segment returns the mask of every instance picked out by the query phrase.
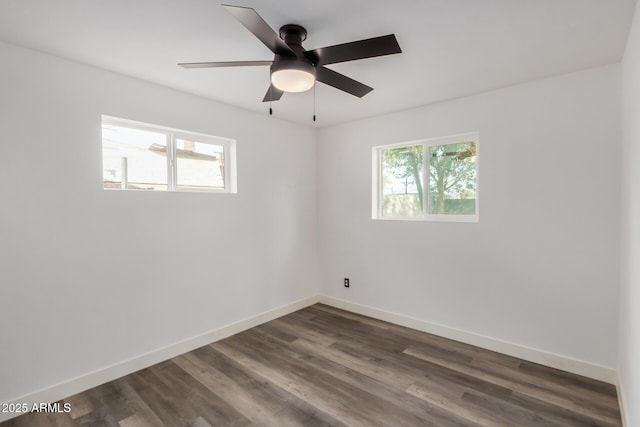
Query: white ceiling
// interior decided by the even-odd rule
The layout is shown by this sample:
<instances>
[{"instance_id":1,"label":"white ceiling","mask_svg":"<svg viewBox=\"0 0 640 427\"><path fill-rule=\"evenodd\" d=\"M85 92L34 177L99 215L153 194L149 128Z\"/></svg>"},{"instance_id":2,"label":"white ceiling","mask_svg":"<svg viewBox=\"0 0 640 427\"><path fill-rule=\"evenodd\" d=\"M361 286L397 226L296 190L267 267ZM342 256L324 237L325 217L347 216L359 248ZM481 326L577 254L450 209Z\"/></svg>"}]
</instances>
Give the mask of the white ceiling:
<instances>
[{"instance_id":1,"label":"white ceiling","mask_svg":"<svg viewBox=\"0 0 640 427\"><path fill-rule=\"evenodd\" d=\"M621 61L636 0L333 0L311 1L289 0L223 0L232 4L252 7L277 31L281 25L294 22L307 28L309 35L304 47L309 49L393 33L403 50L402 54L332 65L328 67L376 88L361 100L320 83L316 90L317 126L325 126L476 93L549 76ZM267 114L268 105L261 102L269 81L269 67L187 70L177 66L178 62L252 60L271 60L273 54L221 7L218 0L120 0L98 1L76 0L1 0L0 5L0 40L104 68L254 111ZM303 94L285 94L280 101L273 103L275 116L312 126L313 96L311 91Z\"/></svg>"}]
</instances>

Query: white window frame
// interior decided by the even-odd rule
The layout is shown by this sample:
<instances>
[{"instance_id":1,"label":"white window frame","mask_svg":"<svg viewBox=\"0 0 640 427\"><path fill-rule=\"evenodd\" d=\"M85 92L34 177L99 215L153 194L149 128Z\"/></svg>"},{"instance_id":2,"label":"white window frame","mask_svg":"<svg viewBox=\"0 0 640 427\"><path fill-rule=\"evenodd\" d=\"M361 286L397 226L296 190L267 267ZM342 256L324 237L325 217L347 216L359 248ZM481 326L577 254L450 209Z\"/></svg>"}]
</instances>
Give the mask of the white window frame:
<instances>
[{"instance_id":1,"label":"white window frame","mask_svg":"<svg viewBox=\"0 0 640 427\"><path fill-rule=\"evenodd\" d=\"M462 222L479 222L479 188L480 166L480 140L479 131L449 136L424 139L372 147L372 219L379 220L406 221ZM429 147L475 141L476 145L476 157L475 161L476 169L476 185L475 192L476 196L475 211L474 215L428 214L429 164L427 158ZM384 150L395 148L415 146L422 145L424 154L423 159L423 215L418 217L386 216L382 215L383 190L382 185L382 154Z\"/></svg>"},{"instance_id":2,"label":"white window frame","mask_svg":"<svg viewBox=\"0 0 640 427\"><path fill-rule=\"evenodd\" d=\"M103 115L102 120L102 125L109 125L123 127L138 130L165 134L167 149L167 191L154 191L125 188L102 188L108 191L129 191L158 193L167 192L192 192L215 193L237 193L236 160L236 141L232 139L172 128ZM177 139L190 140L213 145L222 146L224 151L224 189L190 188L180 188L177 184Z\"/></svg>"}]
</instances>

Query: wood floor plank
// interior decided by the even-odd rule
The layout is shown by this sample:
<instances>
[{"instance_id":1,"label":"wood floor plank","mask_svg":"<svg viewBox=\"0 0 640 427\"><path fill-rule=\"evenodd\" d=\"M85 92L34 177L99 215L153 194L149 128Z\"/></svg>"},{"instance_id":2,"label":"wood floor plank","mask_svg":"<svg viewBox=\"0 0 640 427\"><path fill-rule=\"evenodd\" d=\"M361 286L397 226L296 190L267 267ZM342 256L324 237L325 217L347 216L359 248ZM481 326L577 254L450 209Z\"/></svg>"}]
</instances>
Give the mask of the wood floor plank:
<instances>
[{"instance_id":1,"label":"wood floor plank","mask_svg":"<svg viewBox=\"0 0 640 427\"><path fill-rule=\"evenodd\" d=\"M325 347L314 345L314 343L303 338L300 338L292 343L293 347L309 352L333 362L338 365L342 365L396 388L403 390L415 381L415 378L397 371L381 366L373 361L360 358L346 352L341 351L332 346L325 346Z\"/></svg>"},{"instance_id":2,"label":"wood floor plank","mask_svg":"<svg viewBox=\"0 0 640 427\"><path fill-rule=\"evenodd\" d=\"M201 417L199 417L187 425L189 427L214 427Z\"/></svg>"},{"instance_id":3,"label":"wood floor plank","mask_svg":"<svg viewBox=\"0 0 640 427\"><path fill-rule=\"evenodd\" d=\"M323 346L328 346L336 342L335 339L314 331L308 328L306 328L297 323L293 323L288 319L279 318L271 322L271 323L279 328L288 332L297 338L302 338Z\"/></svg>"},{"instance_id":4,"label":"wood floor plank","mask_svg":"<svg viewBox=\"0 0 640 427\"><path fill-rule=\"evenodd\" d=\"M93 409L86 393L80 393L63 400L65 403L69 403L73 409L73 412L69 415L73 419L83 416L93 411Z\"/></svg>"},{"instance_id":5,"label":"wood floor plank","mask_svg":"<svg viewBox=\"0 0 640 427\"><path fill-rule=\"evenodd\" d=\"M615 386L368 317L321 304L317 304L66 399L72 406L71 413L30 413L6 422L1 426L112 426L127 427L150 426L190 426L195 427L228 426L432 426L437 427L486 426L588 426L619 427L621 423Z\"/></svg>"},{"instance_id":6,"label":"wood floor plank","mask_svg":"<svg viewBox=\"0 0 640 427\"><path fill-rule=\"evenodd\" d=\"M468 375L452 369L423 360L410 357L403 353L398 354L388 353L379 353L375 361L377 365L391 369L398 373L398 375L404 375L416 381L422 380L423 381L449 384L453 387L461 386L466 389L470 389L475 390L498 397L504 397L512 394L512 390L506 387L489 382L475 376ZM355 355L361 352L366 353L370 350L351 347L344 343L332 346Z\"/></svg>"},{"instance_id":7,"label":"wood floor plank","mask_svg":"<svg viewBox=\"0 0 640 427\"><path fill-rule=\"evenodd\" d=\"M168 386L150 369L147 369L137 372L127 377L128 382L141 398L156 414L167 425L184 425L189 423L196 419L200 414L190 406L190 401L189 396L183 396L175 392L173 388Z\"/></svg>"},{"instance_id":8,"label":"wood floor plank","mask_svg":"<svg viewBox=\"0 0 640 427\"><path fill-rule=\"evenodd\" d=\"M561 406L551 405L545 402L517 392L513 392L506 400L519 406L530 410L553 422L563 426L595 426L612 427L621 426L621 420L617 419L613 422L598 421L587 415L581 412L572 411Z\"/></svg>"},{"instance_id":9,"label":"wood floor plank","mask_svg":"<svg viewBox=\"0 0 640 427\"><path fill-rule=\"evenodd\" d=\"M475 358L471 363L471 365L491 374L505 378L530 387L540 388L546 391L553 390L555 394L569 398L593 406L595 404L588 402L597 402L595 405L605 411L614 412L618 411L618 404L616 396L590 387L577 387L569 379L563 381L552 375L537 375L529 371L518 368L506 367L502 364L491 361L481 361Z\"/></svg>"},{"instance_id":10,"label":"wood floor plank","mask_svg":"<svg viewBox=\"0 0 640 427\"><path fill-rule=\"evenodd\" d=\"M466 425L454 414L439 411L438 408L422 404L419 408L415 405L411 405L409 396L402 395L383 383L379 383L344 366L333 364L318 358L312 353L300 353L290 350L280 349L279 354L284 356L277 365L286 364L289 370L299 373L309 366L314 374L310 382L320 382L324 384L323 388L330 388L330 396L325 396L323 400L331 400L337 398L340 404L347 404L351 412L358 415L358 419L365 419L367 425L395 425L456 426ZM253 340L253 355L261 351L269 352L269 346L276 350L282 343L272 342L257 331L251 331L255 336ZM297 379L296 383L304 382L309 376L303 375ZM242 341L247 345L251 341L245 336ZM377 414L374 419L370 419L370 414ZM384 412L380 412L380 408L384 408ZM298 362L304 360L303 364Z\"/></svg>"},{"instance_id":11,"label":"wood floor plank","mask_svg":"<svg viewBox=\"0 0 640 427\"><path fill-rule=\"evenodd\" d=\"M212 392L225 400L230 405L253 423L262 421L266 424L275 425L278 419L276 411L271 410L261 402L255 399L253 395L246 388L239 385L224 374L191 353L175 358L174 362Z\"/></svg>"},{"instance_id":12,"label":"wood floor plank","mask_svg":"<svg viewBox=\"0 0 640 427\"><path fill-rule=\"evenodd\" d=\"M99 425L118 426L120 420L127 418L134 414L135 410L129 403L118 386L118 381L107 383L83 393L87 399L88 403L92 410L84 415L74 419L74 422L83 425ZM72 405L72 415L74 410Z\"/></svg>"},{"instance_id":13,"label":"wood floor plank","mask_svg":"<svg viewBox=\"0 0 640 427\"><path fill-rule=\"evenodd\" d=\"M310 372L299 364L290 359L280 357L276 358L269 357L257 346L243 338L242 343L233 341L213 344L214 348L252 369L259 372L271 381L295 395L306 400L313 396L314 398L310 403L335 418L341 420L349 425L362 426L384 425L377 416L373 402L375 397L364 394L367 399L366 404L356 406L352 392L357 391L350 389L344 384L336 384L333 379L321 372Z\"/></svg>"},{"instance_id":14,"label":"wood floor plank","mask_svg":"<svg viewBox=\"0 0 640 427\"><path fill-rule=\"evenodd\" d=\"M245 426L250 424L250 420L243 415L216 394L212 392L187 372L182 369L172 360L148 368L174 393L172 396L180 396L180 400L186 400L187 405L193 412L195 416L190 416L190 422L194 422L196 419L201 418L213 425L238 426Z\"/></svg>"},{"instance_id":15,"label":"wood floor plank","mask_svg":"<svg viewBox=\"0 0 640 427\"><path fill-rule=\"evenodd\" d=\"M588 390L593 392L611 397L611 401L617 401L616 387L612 384L609 384L585 377L576 375L556 369L544 366L531 362L520 360L517 367L522 371L530 374L536 378L541 380L543 379L557 382L563 384L569 384L573 386L578 390Z\"/></svg>"},{"instance_id":16,"label":"wood floor plank","mask_svg":"<svg viewBox=\"0 0 640 427\"><path fill-rule=\"evenodd\" d=\"M328 416L306 402L290 394L274 384L259 377L252 371L248 371L241 365L210 347L205 347L180 357L176 362L186 370L192 372L208 388L217 393L223 393L222 398L257 425L337 425L341 425L339 421Z\"/></svg>"},{"instance_id":17,"label":"wood floor plank","mask_svg":"<svg viewBox=\"0 0 640 427\"><path fill-rule=\"evenodd\" d=\"M337 381L342 381L361 391L355 395L359 398L366 398L367 394L371 394L390 404L398 405L407 415L412 414L416 417L415 421L405 417L410 424L419 425L435 425L439 426L454 425L469 425L455 414L418 400L404 392L406 385L415 379L409 378L401 378L381 372L376 369L375 365L351 358L344 358L338 353L329 348L322 348L300 339L291 344L287 352L294 358L304 358L306 364L318 370L335 377Z\"/></svg>"},{"instance_id":18,"label":"wood floor plank","mask_svg":"<svg viewBox=\"0 0 640 427\"><path fill-rule=\"evenodd\" d=\"M138 414L134 414L120 421L119 424L120 427L154 427L154 424L148 422L144 417Z\"/></svg>"},{"instance_id":19,"label":"wood floor plank","mask_svg":"<svg viewBox=\"0 0 640 427\"><path fill-rule=\"evenodd\" d=\"M545 426L562 427L562 425L555 423L544 418L535 412L513 404L507 401L488 395L471 391L465 391L462 397L462 401L469 403L479 410L486 411L492 414L503 421L507 425L519 425L529 427L538 427Z\"/></svg>"},{"instance_id":20,"label":"wood floor plank","mask_svg":"<svg viewBox=\"0 0 640 427\"><path fill-rule=\"evenodd\" d=\"M65 427L74 425L68 414L63 414L39 413L29 413L0 424L14 427Z\"/></svg>"},{"instance_id":21,"label":"wood floor plank","mask_svg":"<svg viewBox=\"0 0 640 427\"><path fill-rule=\"evenodd\" d=\"M242 348L237 348L227 342L216 343L214 348L229 357L251 370L258 372L260 376L277 385L292 394L301 399L306 400L312 397L314 398L312 404L324 412L348 425L358 425L365 426L369 423L373 423L373 420L362 419L358 419L358 414L350 412L348 406L342 403L334 397L329 395L330 391L323 390L323 386L314 385L300 379L292 375L288 375L270 366L264 364L251 358L248 354L254 354L251 350L247 352Z\"/></svg>"},{"instance_id":22,"label":"wood floor plank","mask_svg":"<svg viewBox=\"0 0 640 427\"><path fill-rule=\"evenodd\" d=\"M135 391L128 382L128 378L127 377L111 382L114 386L124 398L134 414L137 420L142 420L142 422L155 426L164 426L165 424L137 393Z\"/></svg>"},{"instance_id":23,"label":"wood floor plank","mask_svg":"<svg viewBox=\"0 0 640 427\"><path fill-rule=\"evenodd\" d=\"M600 401L591 401L575 395L567 395L552 388L545 387L544 381L534 384L519 382L499 373L485 371L469 365L457 364L416 350L412 348L409 348L403 352L410 356L418 358L459 371L471 376L475 376L485 380L546 402L552 405L560 406L573 411L586 413L593 418L605 423L615 423L619 417L619 412L608 407Z\"/></svg>"},{"instance_id":24,"label":"wood floor plank","mask_svg":"<svg viewBox=\"0 0 640 427\"><path fill-rule=\"evenodd\" d=\"M464 418L470 424L476 424L482 426L501 426L508 427L511 425L492 414L491 412L483 408L478 408L465 405L462 399L465 390L454 387L442 387L435 386L431 383L427 384L423 383L414 383L407 388L406 392L423 400Z\"/></svg>"}]
</instances>

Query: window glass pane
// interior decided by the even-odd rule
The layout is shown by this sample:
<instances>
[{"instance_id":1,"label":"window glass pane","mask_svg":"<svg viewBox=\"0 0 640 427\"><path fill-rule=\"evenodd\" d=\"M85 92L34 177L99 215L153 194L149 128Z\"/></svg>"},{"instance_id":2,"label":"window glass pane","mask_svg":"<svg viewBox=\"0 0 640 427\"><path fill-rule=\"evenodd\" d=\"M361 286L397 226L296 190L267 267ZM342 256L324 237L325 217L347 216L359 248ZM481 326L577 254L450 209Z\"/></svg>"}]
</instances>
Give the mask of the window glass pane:
<instances>
[{"instance_id":1,"label":"window glass pane","mask_svg":"<svg viewBox=\"0 0 640 427\"><path fill-rule=\"evenodd\" d=\"M423 176L423 145L412 146L386 149L382 150L381 169L382 217L421 217L423 213L423 192L422 188Z\"/></svg>"},{"instance_id":2,"label":"window glass pane","mask_svg":"<svg viewBox=\"0 0 640 427\"><path fill-rule=\"evenodd\" d=\"M104 188L121 188L147 190L167 190L167 139L165 133L160 133L111 125L103 125L102 131L103 143L103 174Z\"/></svg>"},{"instance_id":3,"label":"window glass pane","mask_svg":"<svg viewBox=\"0 0 640 427\"><path fill-rule=\"evenodd\" d=\"M180 189L218 189L222 190L225 188L224 175L224 148L223 146L189 140L180 139L176 139L177 175L177 184Z\"/></svg>"},{"instance_id":4,"label":"window glass pane","mask_svg":"<svg viewBox=\"0 0 640 427\"><path fill-rule=\"evenodd\" d=\"M429 188L428 205L430 214L467 215L474 215L476 211L476 141L466 142L429 147Z\"/></svg>"}]
</instances>

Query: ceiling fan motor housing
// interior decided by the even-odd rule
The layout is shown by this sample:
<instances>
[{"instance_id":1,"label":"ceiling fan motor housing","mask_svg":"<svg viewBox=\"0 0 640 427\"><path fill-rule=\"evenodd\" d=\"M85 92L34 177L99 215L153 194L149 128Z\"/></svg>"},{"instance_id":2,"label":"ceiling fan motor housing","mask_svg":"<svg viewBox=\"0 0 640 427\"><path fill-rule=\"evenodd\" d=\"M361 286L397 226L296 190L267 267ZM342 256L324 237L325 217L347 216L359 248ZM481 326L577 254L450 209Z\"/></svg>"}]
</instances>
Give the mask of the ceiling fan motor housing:
<instances>
[{"instance_id":1,"label":"ceiling fan motor housing","mask_svg":"<svg viewBox=\"0 0 640 427\"><path fill-rule=\"evenodd\" d=\"M305 28L299 25L293 24L288 24L281 27L279 31L279 36L288 46L295 45L301 46L301 43L306 40L307 36L307 32Z\"/></svg>"}]
</instances>

